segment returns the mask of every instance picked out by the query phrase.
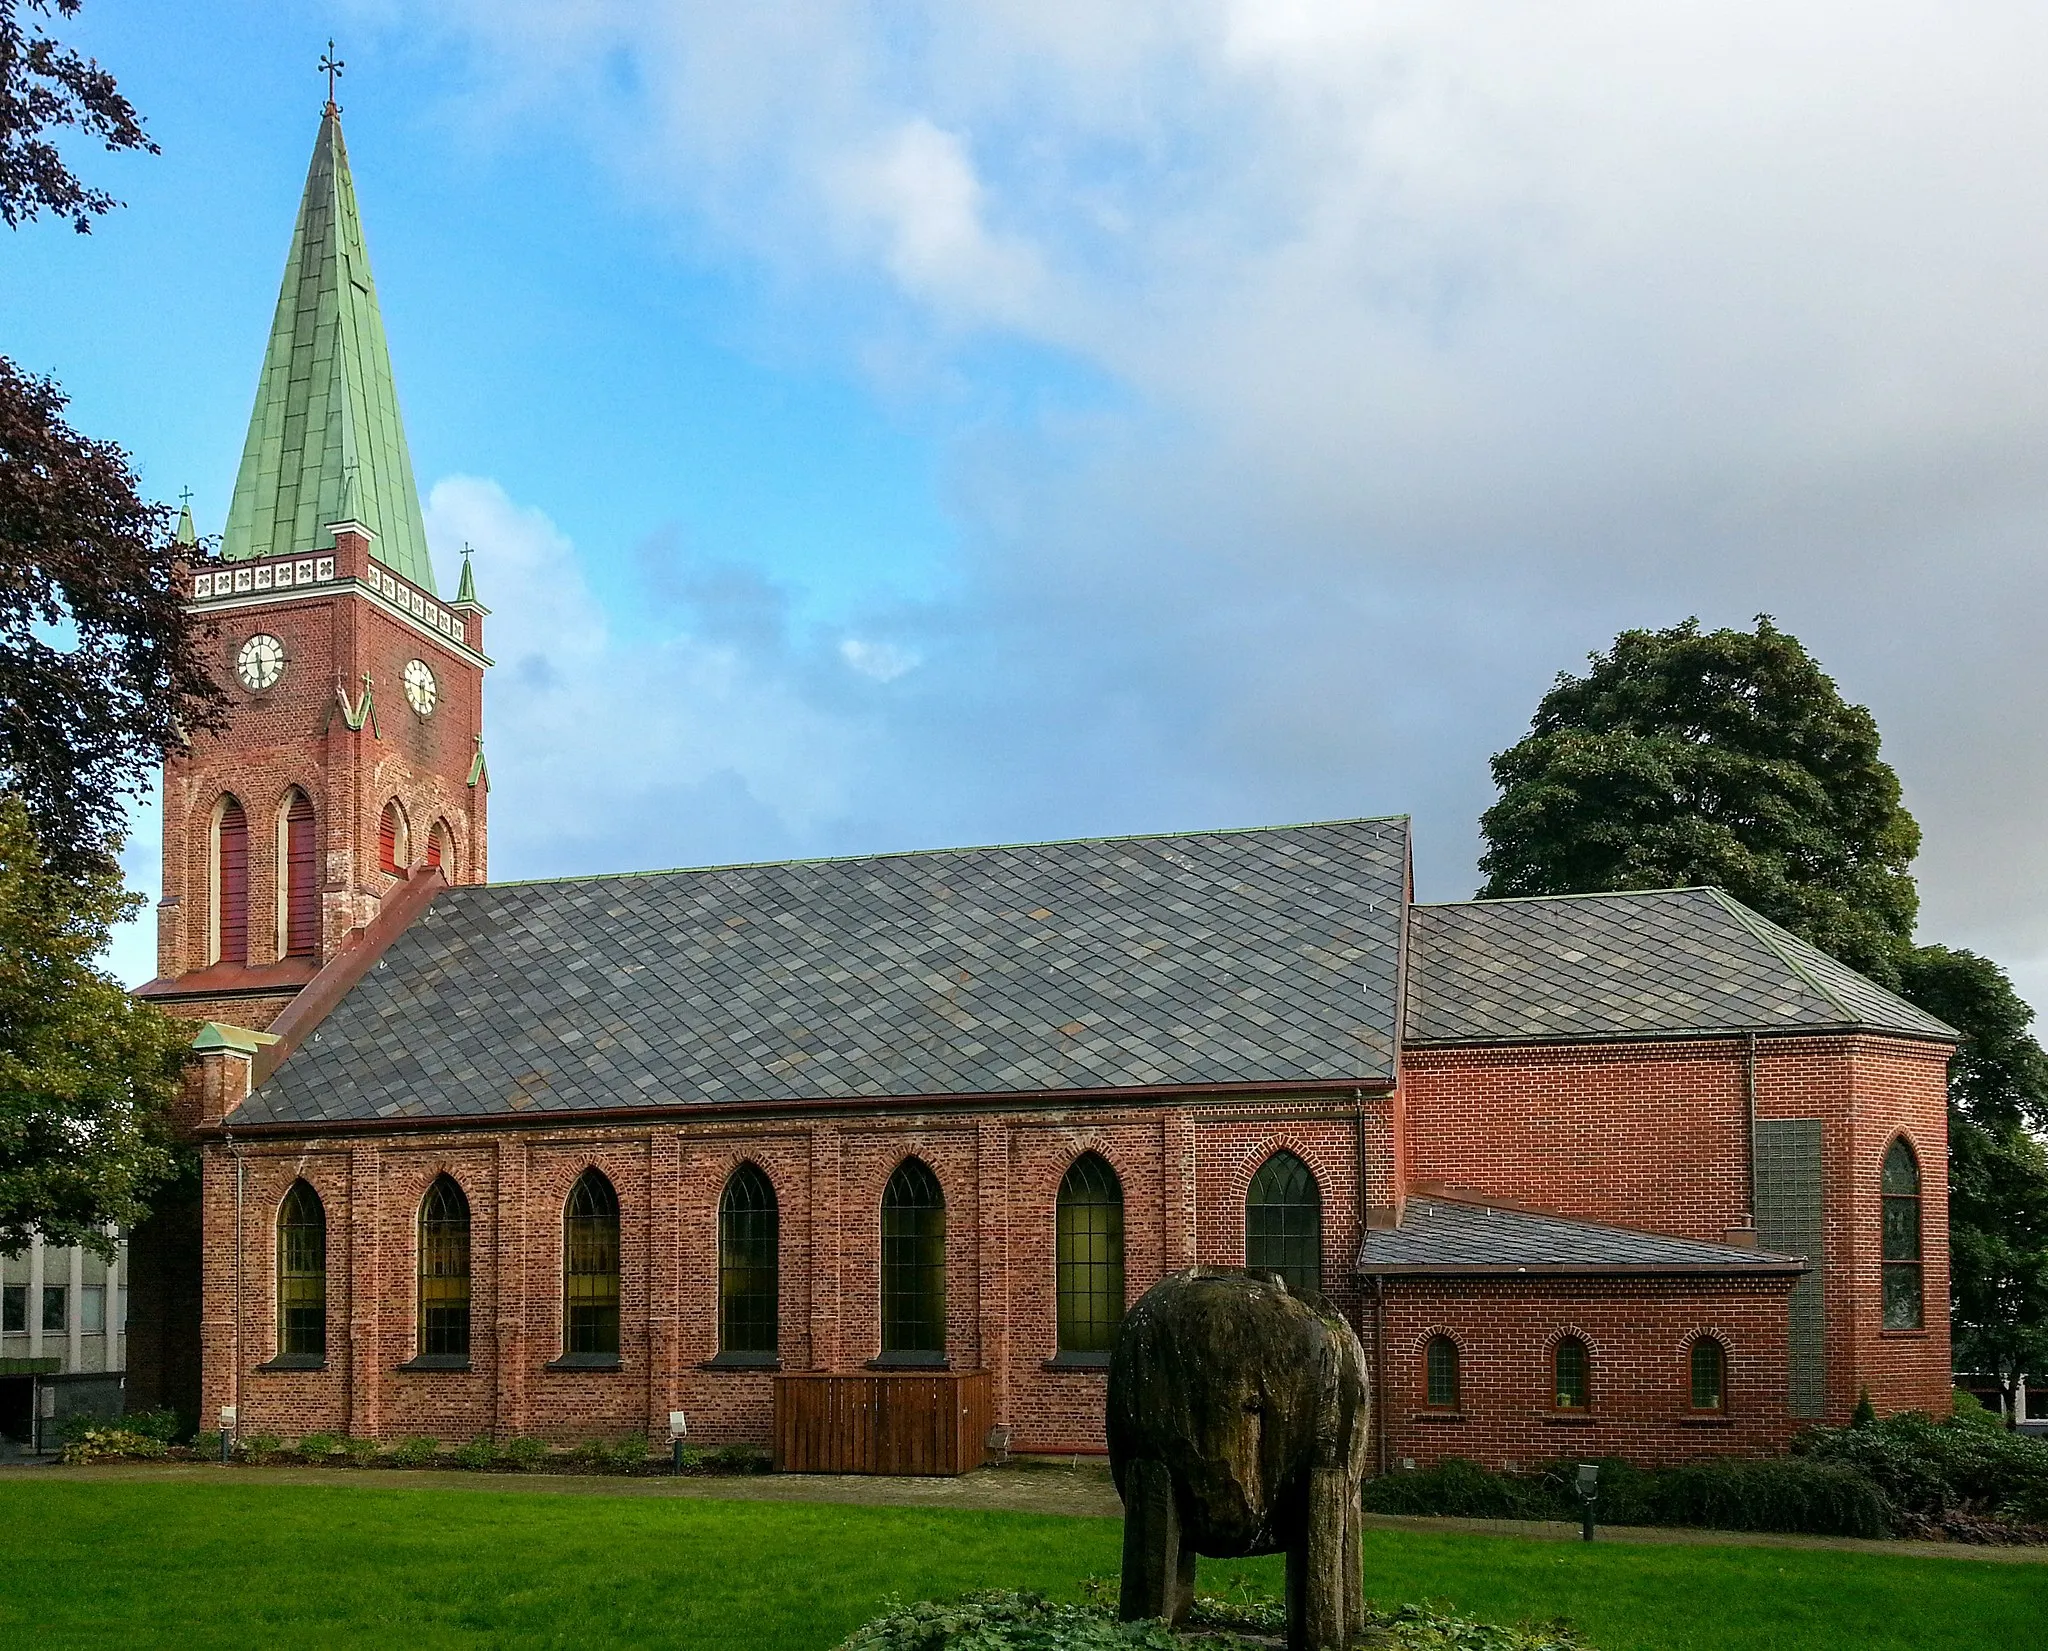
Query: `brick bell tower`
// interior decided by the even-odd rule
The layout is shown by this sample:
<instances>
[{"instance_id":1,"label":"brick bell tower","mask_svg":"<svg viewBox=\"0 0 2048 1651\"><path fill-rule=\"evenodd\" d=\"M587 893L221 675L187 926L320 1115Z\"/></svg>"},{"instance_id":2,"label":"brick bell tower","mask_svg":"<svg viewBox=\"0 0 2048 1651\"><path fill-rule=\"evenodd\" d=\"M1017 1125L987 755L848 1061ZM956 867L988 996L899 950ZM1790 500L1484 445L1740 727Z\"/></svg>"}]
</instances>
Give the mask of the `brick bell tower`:
<instances>
[{"instance_id":1,"label":"brick bell tower","mask_svg":"<svg viewBox=\"0 0 2048 1651\"><path fill-rule=\"evenodd\" d=\"M438 596L340 123L330 95L312 154L218 563L191 574L190 611L215 623L216 673L235 701L224 733L200 735L165 764L157 977L139 993L181 1016L262 1030L379 909L384 898L433 866L457 885L485 881L487 775L482 751L483 615L467 561L453 602Z\"/></svg>"}]
</instances>

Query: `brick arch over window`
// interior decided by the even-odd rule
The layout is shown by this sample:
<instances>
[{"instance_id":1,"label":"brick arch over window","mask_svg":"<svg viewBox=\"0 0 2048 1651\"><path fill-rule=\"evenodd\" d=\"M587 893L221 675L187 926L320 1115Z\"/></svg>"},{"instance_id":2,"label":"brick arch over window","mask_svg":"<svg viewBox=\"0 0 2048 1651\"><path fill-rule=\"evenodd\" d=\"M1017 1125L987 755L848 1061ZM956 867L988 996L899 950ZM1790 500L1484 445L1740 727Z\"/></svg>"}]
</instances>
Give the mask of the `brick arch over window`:
<instances>
[{"instance_id":1,"label":"brick arch over window","mask_svg":"<svg viewBox=\"0 0 2048 1651\"><path fill-rule=\"evenodd\" d=\"M455 881L457 872L456 843L454 832L444 816L435 822L429 833L425 858L426 865L441 869L451 883Z\"/></svg>"},{"instance_id":2,"label":"brick arch over window","mask_svg":"<svg viewBox=\"0 0 2048 1651\"><path fill-rule=\"evenodd\" d=\"M1322 1196L1317 1178L1305 1159L1284 1146L1271 1153L1252 1177L1245 1196L1245 1266L1279 1273L1291 1289L1320 1291L1322 1271Z\"/></svg>"},{"instance_id":3,"label":"brick arch over window","mask_svg":"<svg viewBox=\"0 0 2048 1651\"><path fill-rule=\"evenodd\" d=\"M1455 1410L1461 1408L1462 1384L1462 1347L1457 1337L1447 1329L1437 1327L1419 1337L1419 1365L1423 1403L1428 1409Z\"/></svg>"},{"instance_id":4,"label":"brick arch over window","mask_svg":"<svg viewBox=\"0 0 2048 1651\"><path fill-rule=\"evenodd\" d=\"M1688 1409L1698 1413L1724 1414L1727 1406L1728 1347L1726 1337L1716 1329L1701 1329L1688 1336L1683 1344L1681 1378Z\"/></svg>"},{"instance_id":5,"label":"brick arch over window","mask_svg":"<svg viewBox=\"0 0 2048 1651\"><path fill-rule=\"evenodd\" d=\"M380 815L378 834L378 867L385 873L395 875L409 868L411 863L411 844L409 823L402 805L395 797L387 801Z\"/></svg>"},{"instance_id":6,"label":"brick arch over window","mask_svg":"<svg viewBox=\"0 0 2048 1651\"><path fill-rule=\"evenodd\" d=\"M249 836L247 815L240 801L231 794L224 794L215 804L210 830L211 868L210 960L244 966L248 963Z\"/></svg>"},{"instance_id":7,"label":"brick arch over window","mask_svg":"<svg viewBox=\"0 0 2048 1651\"><path fill-rule=\"evenodd\" d=\"M1582 1413L1592 1409L1600 1373L1596 1346L1591 1338L1576 1326L1568 1325L1552 1332L1546 1339L1544 1347L1544 1368L1550 1407L1568 1413Z\"/></svg>"},{"instance_id":8,"label":"brick arch over window","mask_svg":"<svg viewBox=\"0 0 2048 1651\"><path fill-rule=\"evenodd\" d=\"M779 1316L779 1204L772 1180L762 1167L750 1159L741 1161L729 1174L721 1194L718 1214L720 1359L772 1361L778 1352Z\"/></svg>"},{"instance_id":9,"label":"brick arch over window","mask_svg":"<svg viewBox=\"0 0 2048 1651\"><path fill-rule=\"evenodd\" d=\"M314 958L319 954L320 932L316 824L313 804L302 788L290 788L277 814L277 945L279 957Z\"/></svg>"}]
</instances>

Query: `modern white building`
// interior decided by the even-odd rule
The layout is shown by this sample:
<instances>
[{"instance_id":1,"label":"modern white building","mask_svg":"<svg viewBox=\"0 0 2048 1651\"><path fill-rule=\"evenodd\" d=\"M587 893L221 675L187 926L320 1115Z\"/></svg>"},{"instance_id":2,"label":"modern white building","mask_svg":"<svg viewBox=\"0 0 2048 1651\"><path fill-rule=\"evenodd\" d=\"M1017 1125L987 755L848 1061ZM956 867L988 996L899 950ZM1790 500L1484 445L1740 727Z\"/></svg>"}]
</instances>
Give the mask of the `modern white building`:
<instances>
[{"instance_id":1,"label":"modern white building","mask_svg":"<svg viewBox=\"0 0 2048 1651\"><path fill-rule=\"evenodd\" d=\"M62 1420L79 1410L115 1416L121 1412L128 1298L128 1245L120 1237L112 1262L82 1248L53 1248L37 1240L16 1255L0 1255L0 1436L18 1448L50 1445Z\"/></svg>"}]
</instances>

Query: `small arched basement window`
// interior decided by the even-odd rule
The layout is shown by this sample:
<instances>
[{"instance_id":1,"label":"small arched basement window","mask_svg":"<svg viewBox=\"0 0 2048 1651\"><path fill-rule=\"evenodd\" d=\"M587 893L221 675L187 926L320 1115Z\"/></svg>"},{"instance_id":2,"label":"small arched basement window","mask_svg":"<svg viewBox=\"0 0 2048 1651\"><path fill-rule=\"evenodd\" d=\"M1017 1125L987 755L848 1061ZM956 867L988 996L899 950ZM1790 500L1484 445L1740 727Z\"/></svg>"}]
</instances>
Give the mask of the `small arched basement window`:
<instances>
[{"instance_id":1,"label":"small arched basement window","mask_svg":"<svg viewBox=\"0 0 2048 1651\"><path fill-rule=\"evenodd\" d=\"M277 1346L280 1360L319 1363L326 1358L326 1271L324 1206L311 1185L302 1179L295 1181L280 1205L277 1220Z\"/></svg>"},{"instance_id":2,"label":"small arched basement window","mask_svg":"<svg viewBox=\"0 0 2048 1651\"><path fill-rule=\"evenodd\" d=\"M316 957L319 949L319 905L317 881L315 820L312 804L304 792L294 788L284 809L280 834L282 876L280 880L280 954L286 957Z\"/></svg>"},{"instance_id":3,"label":"small arched basement window","mask_svg":"<svg viewBox=\"0 0 2048 1651\"><path fill-rule=\"evenodd\" d=\"M420 1209L418 1353L434 1359L467 1359L470 1351L471 1264L470 1211L466 1197L455 1179L443 1172L431 1186Z\"/></svg>"},{"instance_id":4,"label":"small arched basement window","mask_svg":"<svg viewBox=\"0 0 2048 1651\"><path fill-rule=\"evenodd\" d=\"M1101 1155L1091 1152L1082 1154L1069 1169L1058 1189L1056 1208L1056 1294L1057 1346L1060 1353L1108 1355L1125 1309L1123 1191L1113 1168Z\"/></svg>"},{"instance_id":5,"label":"small arched basement window","mask_svg":"<svg viewBox=\"0 0 2048 1651\"><path fill-rule=\"evenodd\" d=\"M1910 1143L1902 1136L1892 1141L1882 1165L1882 1258L1883 1328L1887 1330L1911 1330L1923 1327L1923 1311L1921 1178L1917 1157Z\"/></svg>"},{"instance_id":6,"label":"small arched basement window","mask_svg":"<svg viewBox=\"0 0 2048 1651\"><path fill-rule=\"evenodd\" d=\"M247 816L237 798L225 795L217 806L214 833L214 955L219 962L245 966L248 961L249 839Z\"/></svg>"},{"instance_id":7,"label":"small arched basement window","mask_svg":"<svg viewBox=\"0 0 2048 1651\"><path fill-rule=\"evenodd\" d=\"M881 1351L883 1359L934 1363L943 1360L946 1332L946 1211L943 1191L933 1170L919 1158L906 1158L887 1182L881 1205Z\"/></svg>"},{"instance_id":8,"label":"small arched basement window","mask_svg":"<svg viewBox=\"0 0 2048 1651\"><path fill-rule=\"evenodd\" d=\"M564 1219L564 1306L563 1357L599 1361L617 1359L620 1343L620 1220L617 1196L608 1179L593 1166L579 1177L566 1201Z\"/></svg>"},{"instance_id":9,"label":"small arched basement window","mask_svg":"<svg viewBox=\"0 0 2048 1651\"><path fill-rule=\"evenodd\" d=\"M1309 1167L1293 1153L1284 1149L1272 1153L1253 1177L1247 1194L1245 1254L1247 1268L1277 1272L1293 1291L1319 1291L1321 1287L1321 1205L1319 1188Z\"/></svg>"},{"instance_id":10,"label":"small arched basement window","mask_svg":"<svg viewBox=\"0 0 2048 1651\"><path fill-rule=\"evenodd\" d=\"M1554 1407L1561 1411L1583 1411L1590 1407L1590 1357L1586 1344L1577 1337L1566 1337L1557 1342L1552 1355L1552 1387Z\"/></svg>"},{"instance_id":11,"label":"small arched basement window","mask_svg":"<svg viewBox=\"0 0 2048 1651\"><path fill-rule=\"evenodd\" d=\"M1429 1408L1454 1410L1459 1407L1460 1395L1459 1351L1456 1343L1448 1335L1435 1335L1426 1344L1424 1357L1425 1403Z\"/></svg>"},{"instance_id":12,"label":"small arched basement window","mask_svg":"<svg viewBox=\"0 0 2048 1651\"><path fill-rule=\"evenodd\" d=\"M750 1162L737 1166L726 1183L719 1206L719 1302L721 1354L772 1357L778 1350L779 1308L779 1210L773 1185L761 1167Z\"/></svg>"},{"instance_id":13,"label":"small arched basement window","mask_svg":"<svg viewBox=\"0 0 2048 1651\"><path fill-rule=\"evenodd\" d=\"M1723 1345L1713 1337L1702 1336L1693 1341L1689 1354L1689 1389L1691 1410L1703 1412L1720 1412L1724 1409L1726 1360Z\"/></svg>"}]
</instances>

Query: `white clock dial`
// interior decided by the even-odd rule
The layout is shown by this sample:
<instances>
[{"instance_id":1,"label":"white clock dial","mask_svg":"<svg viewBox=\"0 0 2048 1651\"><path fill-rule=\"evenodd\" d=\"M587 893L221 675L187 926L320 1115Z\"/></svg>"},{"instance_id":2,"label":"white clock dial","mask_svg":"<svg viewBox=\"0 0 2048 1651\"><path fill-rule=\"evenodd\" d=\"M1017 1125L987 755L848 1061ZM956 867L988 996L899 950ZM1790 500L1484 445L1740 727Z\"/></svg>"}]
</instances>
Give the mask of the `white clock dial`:
<instances>
[{"instance_id":1,"label":"white clock dial","mask_svg":"<svg viewBox=\"0 0 2048 1651\"><path fill-rule=\"evenodd\" d=\"M433 673L425 661L415 658L405 665L402 675L404 689L408 700L416 712L423 717L431 714L437 701L437 686Z\"/></svg>"},{"instance_id":2,"label":"white clock dial","mask_svg":"<svg viewBox=\"0 0 2048 1651\"><path fill-rule=\"evenodd\" d=\"M247 690L254 692L268 690L280 679L286 663L283 643L273 635L259 633L248 638L238 652L236 659L236 675Z\"/></svg>"}]
</instances>

